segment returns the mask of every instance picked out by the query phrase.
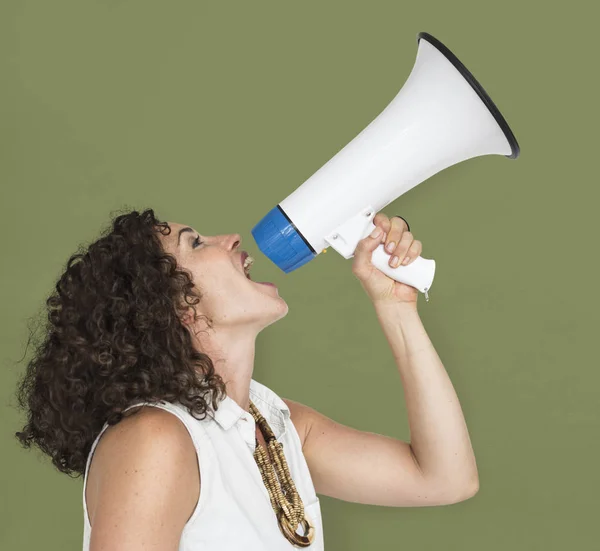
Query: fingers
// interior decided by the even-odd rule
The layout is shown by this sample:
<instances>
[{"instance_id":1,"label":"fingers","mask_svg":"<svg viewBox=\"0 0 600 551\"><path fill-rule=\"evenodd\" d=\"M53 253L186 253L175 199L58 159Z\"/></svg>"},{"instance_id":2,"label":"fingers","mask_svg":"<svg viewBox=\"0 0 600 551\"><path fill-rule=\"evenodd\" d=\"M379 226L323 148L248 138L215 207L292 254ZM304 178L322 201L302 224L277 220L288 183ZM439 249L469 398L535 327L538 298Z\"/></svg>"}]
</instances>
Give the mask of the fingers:
<instances>
[{"instance_id":1,"label":"fingers","mask_svg":"<svg viewBox=\"0 0 600 551\"><path fill-rule=\"evenodd\" d=\"M387 216L384 212L379 212L373 217L372 223L382 228L384 232L389 233L390 228L392 224L391 220Z\"/></svg>"},{"instance_id":2,"label":"fingers","mask_svg":"<svg viewBox=\"0 0 600 551\"><path fill-rule=\"evenodd\" d=\"M385 249L388 254L395 254L396 249L401 246L404 247L399 249L400 252L406 252L412 242L412 236L410 232L406 232L406 223L400 218L396 217L392 217L390 221L390 228L387 234L385 245ZM411 236L410 241L406 242L408 238L403 236L408 233Z\"/></svg>"},{"instance_id":3,"label":"fingers","mask_svg":"<svg viewBox=\"0 0 600 551\"><path fill-rule=\"evenodd\" d=\"M408 265L422 253L422 245L420 241L414 239L413 234L409 231L406 222L401 218L393 216L390 220L383 212L378 212L373 219L373 224L383 229L385 233L385 241L384 245L386 252L390 255L389 262L390 266L397 267L401 264Z\"/></svg>"},{"instance_id":4,"label":"fingers","mask_svg":"<svg viewBox=\"0 0 600 551\"><path fill-rule=\"evenodd\" d=\"M352 268L353 273L360 279L366 278L373 268L371 260L373 252L378 246L382 244L384 235L380 227L375 227L380 231L379 235L375 236L370 235L359 241L353 255L354 257Z\"/></svg>"},{"instance_id":5,"label":"fingers","mask_svg":"<svg viewBox=\"0 0 600 551\"><path fill-rule=\"evenodd\" d=\"M404 232L400 242L392 254L389 262L391 267L397 267L401 264L405 266L411 263L416 258L420 256L422 249L422 245L420 241L414 240L411 232Z\"/></svg>"},{"instance_id":6,"label":"fingers","mask_svg":"<svg viewBox=\"0 0 600 551\"><path fill-rule=\"evenodd\" d=\"M409 264L421 255L422 249L422 243L418 240L414 240L405 258L401 261L402 265L407 265Z\"/></svg>"}]
</instances>

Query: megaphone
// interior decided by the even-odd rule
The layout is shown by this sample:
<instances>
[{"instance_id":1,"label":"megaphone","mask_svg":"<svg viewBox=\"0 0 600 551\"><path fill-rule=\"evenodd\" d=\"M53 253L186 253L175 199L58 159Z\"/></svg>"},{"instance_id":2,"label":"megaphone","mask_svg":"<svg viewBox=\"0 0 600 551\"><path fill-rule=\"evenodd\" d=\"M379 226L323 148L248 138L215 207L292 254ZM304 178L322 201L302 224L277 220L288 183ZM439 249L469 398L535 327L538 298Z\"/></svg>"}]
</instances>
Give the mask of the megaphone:
<instances>
[{"instance_id":1,"label":"megaphone","mask_svg":"<svg viewBox=\"0 0 600 551\"><path fill-rule=\"evenodd\" d=\"M392 101L365 129L292 193L271 210L251 231L259 249L286 274L297 269L331 246L346 259L353 257L358 242L371 233L375 226L372 221L377 212L395 199L438 172L461 161L483 155L496 154L515 159L519 156L520 148L508 124L486 91L459 59L441 42L425 31L417 34L418 49L415 63L408 79ZM418 289L429 300L428 291L431 287L435 271L435 260L419 257L407 266L392 268L389 264L389 255L381 243L372 254L372 263L389 277Z\"/></svg>"}]
</instances>

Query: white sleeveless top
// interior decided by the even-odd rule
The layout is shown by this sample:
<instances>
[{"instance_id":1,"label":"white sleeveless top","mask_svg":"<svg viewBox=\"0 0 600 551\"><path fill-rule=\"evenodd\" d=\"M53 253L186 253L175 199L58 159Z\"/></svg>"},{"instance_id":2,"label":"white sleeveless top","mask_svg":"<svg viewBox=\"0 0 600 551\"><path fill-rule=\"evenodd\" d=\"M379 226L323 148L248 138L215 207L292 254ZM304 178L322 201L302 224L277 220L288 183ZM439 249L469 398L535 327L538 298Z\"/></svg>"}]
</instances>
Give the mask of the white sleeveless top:
<instances>
[{"instance_id":1,"label":"white sleeveless top","mask_svg":"<svg viewBox=\"0 0 600 551\"><path fill-rule=\"evenodd\" d=\"M182 404L163 401L147 405L161 408L174 414L182 421L191 436L198 458L200 469L200 497L191 517L183 528L178 551L287 551L298 548L288 541L281 532L268 493L253 455L255 448L255 422L251 414L243 409L227 395L214 413L210 405L205 420L195 419ZM252 379L250 385L250 398L267 421L278 441L282 443L286 460L292 477L304 505L305 513L315 528L315 537L307 551L324 551L324 538L320 505L301 446L300 437L290 417L289 408L277 394L264 385ZM83 538L83 551L89 551L91 529L85 499L87 477L93 453L104 431L109 426L106 422L93 444L87 459L83 490L84 533ZM303 534L303 526L299 525L297 532ZM145 403L139 402L126 409Z\"/></svg>"}]
</instances>

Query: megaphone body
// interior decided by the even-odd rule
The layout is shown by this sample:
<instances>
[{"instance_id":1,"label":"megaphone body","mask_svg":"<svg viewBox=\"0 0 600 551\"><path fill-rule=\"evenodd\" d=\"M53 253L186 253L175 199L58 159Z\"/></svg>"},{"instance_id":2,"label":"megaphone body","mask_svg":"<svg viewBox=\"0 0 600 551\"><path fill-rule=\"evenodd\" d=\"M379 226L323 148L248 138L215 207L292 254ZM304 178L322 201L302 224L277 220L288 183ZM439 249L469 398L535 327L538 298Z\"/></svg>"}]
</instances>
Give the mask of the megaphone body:
<instances>
[{"instance_id":1,"label":"megaphone body","mask_svg":"<svg viewBox=\"0 0 600 551\"><path fill-rule=\"evenodd\" d=\"M482 155L499 154L515 160L520 152L515 136L491 99L475 78L447 47L427 33L419 33L417 58L407 81L392 101L364 130L292 193L271 210L251 231L260 250L285 273L295 270L331 246L347 259L352 257L359 241L371 233L374 227L372 219L383 207L441 170L465 160ZM435 260L418 257L409 266L390 267L388 254L381 243L373 253L372 262L379 269L394 279L415 287L426 295L432 284L435 271Z\"/></svg>"}]
</instances>

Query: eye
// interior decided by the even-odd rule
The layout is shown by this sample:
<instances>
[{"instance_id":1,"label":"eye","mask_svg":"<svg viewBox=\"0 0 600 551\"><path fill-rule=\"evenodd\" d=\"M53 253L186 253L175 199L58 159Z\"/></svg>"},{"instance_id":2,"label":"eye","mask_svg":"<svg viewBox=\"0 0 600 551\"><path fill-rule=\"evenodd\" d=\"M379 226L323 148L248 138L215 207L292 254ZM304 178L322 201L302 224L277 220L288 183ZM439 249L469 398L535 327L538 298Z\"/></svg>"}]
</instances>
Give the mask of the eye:
<instances>
[{"instance_id":1,"label":"eye","mask_svg":"<svg viewBox=\"0 0 600 551\"><path fill-rule=\"evenodd\" d=\"M197 236L195 240L193 242L193 248L195 248L202 243L200 240L199 236Z\"/></svg>"}]
</instances>

